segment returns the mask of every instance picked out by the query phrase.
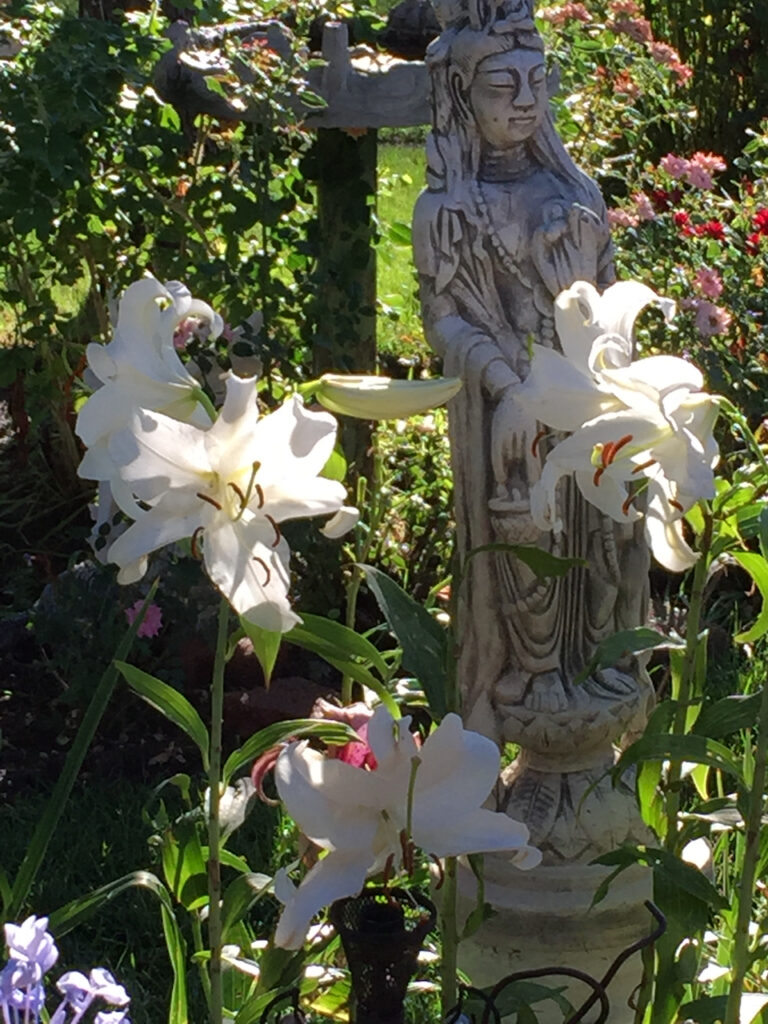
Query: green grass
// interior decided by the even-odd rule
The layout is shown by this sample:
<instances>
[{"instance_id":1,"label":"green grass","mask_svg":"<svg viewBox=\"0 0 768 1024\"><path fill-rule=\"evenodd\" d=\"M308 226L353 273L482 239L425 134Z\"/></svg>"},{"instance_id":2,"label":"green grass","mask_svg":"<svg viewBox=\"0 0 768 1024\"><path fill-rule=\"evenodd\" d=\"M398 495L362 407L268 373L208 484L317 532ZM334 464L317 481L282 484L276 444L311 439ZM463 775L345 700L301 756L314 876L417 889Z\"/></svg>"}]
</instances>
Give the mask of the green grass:
<instances>
[{"instance_id":1,"label":"green grass","mask_svg":"<svg viewBox=\"0 0 768 1024\"><path fill-rule=\"evenodd\" d=\"M384 143L379 146L378 172L379 176L378 213L381 235L377 256L377 295L380 312L378 324L378 348L383 358L428 358L428 349L423 334L415 273L410 245L410 232L414 204L424 185L425 154L423 146Z\"/></svg>"}]
</instances>

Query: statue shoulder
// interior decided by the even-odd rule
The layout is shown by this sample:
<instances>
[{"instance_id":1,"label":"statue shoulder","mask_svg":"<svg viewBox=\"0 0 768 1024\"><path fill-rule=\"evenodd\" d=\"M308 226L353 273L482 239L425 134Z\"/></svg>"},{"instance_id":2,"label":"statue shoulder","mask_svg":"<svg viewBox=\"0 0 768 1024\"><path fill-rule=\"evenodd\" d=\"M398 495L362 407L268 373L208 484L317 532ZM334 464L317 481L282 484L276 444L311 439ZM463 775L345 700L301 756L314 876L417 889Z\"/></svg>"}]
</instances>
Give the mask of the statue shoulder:
<instances>
[{"instance_id":1,"label":"statue shoulder","mask_svg":"<svg viewBox=\"0 0 768 1024\"><path fill-rule=\"evenodd\" d=\"M464 234L463 219L455 204L449 203L445 193L426 189L419 196L415 205L412 224L412 239L415 265L419 273L432 278L443 277L446 271L445 263L458 264L459 256L459 245Z\"/></svg>"}]
</instances>

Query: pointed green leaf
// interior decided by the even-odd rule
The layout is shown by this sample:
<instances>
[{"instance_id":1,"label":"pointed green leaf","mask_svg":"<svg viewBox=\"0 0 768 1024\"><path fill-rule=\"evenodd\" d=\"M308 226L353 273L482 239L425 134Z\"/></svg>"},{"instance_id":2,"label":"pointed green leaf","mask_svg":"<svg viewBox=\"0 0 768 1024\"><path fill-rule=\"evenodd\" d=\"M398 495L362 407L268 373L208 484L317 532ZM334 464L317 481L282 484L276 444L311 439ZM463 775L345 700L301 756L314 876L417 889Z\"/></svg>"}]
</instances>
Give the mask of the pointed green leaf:
<instances>
[{"instance_id":1,"label":"pointed green leaf","mask_svg":"<svg viewBox=\"0 0 768 1024\"><path fill-rule=\"evenodd\" d=\"M367 584L373 593L390 628L395 635L403 651L402 668L416 677L422 685L430 708L438 719L446 713L446 689L447 633L435 620L426 609L412 598L395 582L384 573L373 567L362 563L359 567L365 575Z\"/></svg>"},{"instance_id":2,"label":"pointed green leaf","mask_svg":"<svg viewBox=\"0 0 768 1024\"><path fill-rule=\"evenodd\" d=\"M733 558L750 574L761 595L762 601L761 611L755 623L747 630L735 636L734 640L738 643L752 643L762 637L768 630L768 563L762 555L751 552L737 551L732 553Z\"/></svg>"},{"instance_id":3,"label":"pointed green leaf","mask_svg":"<svg viewBox=\"0 0 768 1024\"><path fill-rule=\"evenodd\" d=\"M614 778L618 778L629 766L645 761L667 760L705 764L735 776L740 783L744 783L743 775L741 767L727 747L702 735L671 735L657 734L643 736L622 753L613 770Z\"/></svg>"},{"instance_id":4,"label":"pointed green leaf","mask_svg":"<svg viewBox=\"0 0 768 1024\"><path fill-rule=\"evenodd\" d=\"M116 661L115 665L131 688L143 699L186 733L189 738L196 744L201 754L204 770L208 771L208 761L209 739L207 730L199 714L189 702L179 691L151 675L133 666L121 661Z\"/></svg>"},{"instance_id":5,"label":"pointed green leaf","mask_svg":"<svg viewBox=\"0 0 768 1024\"><path fill-rule=\"evenodd\" d=\"M753 727L757 721L762 695L762 690L749 695L737 694L730 695L704 707L695 724L693 732L714 739L723 738L743 729Z\"/></svg>"},{"instance_id":6,"label":"pointed green leaf","mask_svg":"<svg viewBox=\"0 0 768 1024\"><path fill-rule=\"evenodd\" d=\"M269 688L274 667L284 634L266 630L252 623L241 617L240 621L241 627L253 646L254 653L262 669L264 676L265 686Z\"/></svg>"},{"instance_id":7,"label":"pointed green leaf","mask_svg":"<svg viewBox=\"0 0 768 1024\"><path fill-rule=\"evenodd\" d=\"M588 562L582 558L568 558L556 556L545 550L534 545L518 545L499 542L479 546L471 550L467 556L467 561L479 554L485 552L496 552L512 554L521 561L541 580L563 576L573 568L588 566Z\"/></svg>"},{"instance_id":8,"label":"pointed green leaf","mask_svg":"<svg viewBox=\"0 0 768 1024\"><path fill-rule=\"evenodd\" d=\"M234 879L227 887L224 893L222 903L222 928L225 941L228 931L241 921L256 902L271 891L273 881L272 877L262 873L250 872Z\"/></svg>"},{"instance_id":9,"label":"pointed green leaf","mask_svg":"<svg viewBox=\"0 0 768 1024\"><path fill-rule=\"evenodd\" d=\"M388 676L388 667L380 651L365 637L344 625L321 616L302 613L303 623L296 626L284 636L287 641L312 651L323 657L329 655L338 659L350 660L357 658L376 669L384 681Z\"/></svg>"},{"instance_id":10,"label":"pointed green leaf","mask_svg":"<svg viewBox=\"0 0 768 1024\"><path fill-rule=\"evenodd\" d=\"M245 766L250 764L268 750L278 744L291 738L302 738L315 737L326 743L343 745L354 740L357 734L345 723L331 722L320 719L296 719L290 721L277 723L259 731L252 736L239 748L232 752L225 762L222 772L223 784L227 786L233 775Z\"/></svg>"},{"instance_id":11,"label":"pointed green leaf","mask_svg":"<svg viewBox=\"0 0 768 1024\"><path fill-rule=\"evenodd\" d=\"M612 867L617 866L621 871L632 863L640 863L652 868L671 888L680 890L715 909L728 909L729 903L702 872L697 868L665 850L644 846L633 846L628 844L595 859L589 863Z\"/></svg>"},{"instance_id":12,"label":"pointed green leaf","mask_svg":"<svg viewBox=\"0 0 768 1024\"><path fill-rule=\"evenodd\" d=\"M619 631L607 637L599 643L589 664L575 679L576 684L583 683L593 671L613 667L629 656L651 650L666 648L684 648L684 643L646 627L639 627L634 629Z\"/></svg>"}]
</instances>

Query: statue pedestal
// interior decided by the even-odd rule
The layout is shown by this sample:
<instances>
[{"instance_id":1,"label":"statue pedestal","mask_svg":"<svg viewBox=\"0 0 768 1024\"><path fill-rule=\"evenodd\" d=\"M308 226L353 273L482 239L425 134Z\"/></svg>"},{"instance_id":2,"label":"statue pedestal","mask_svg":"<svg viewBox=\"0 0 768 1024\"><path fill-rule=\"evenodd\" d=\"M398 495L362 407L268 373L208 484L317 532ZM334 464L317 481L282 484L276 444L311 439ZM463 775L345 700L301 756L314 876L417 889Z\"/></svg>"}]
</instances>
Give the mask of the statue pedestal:
<instances>
[{"instance_id":1,"label":"statue pedestal","mask_svg":"<svg viewBox=\"0 0 768 1024\"><path fill-rule=\"evenodd\" d=\"M584 865L542 866L521 873L501 855L485 855L485 897L498 913L460 946L460 966L478 987L492 986L512 972L550 967L577 968L599 981L622 950L650 933L656 925L642 902L651 897L652 877L650 870L638 867L625 870L610 887L604 901L590 909L595 890L608 873L606 867ZM641 980L642 966L639 954L634 954L622 966L607 988L610 1005L609 1024L631 1024L635 1016L628 1002ZM592 989L579 980L556 974L534 980L542 985L559 990L576 1009L590 996ZM467 865L460 866L460 908L466 913L472 908L476 881ZM534 1005L539 1024L562 1024L563 1012L552 999ZM600 1007L596 1004L585 1017L588 1023L597 1019Z\"/></svg>"}]
</instances>

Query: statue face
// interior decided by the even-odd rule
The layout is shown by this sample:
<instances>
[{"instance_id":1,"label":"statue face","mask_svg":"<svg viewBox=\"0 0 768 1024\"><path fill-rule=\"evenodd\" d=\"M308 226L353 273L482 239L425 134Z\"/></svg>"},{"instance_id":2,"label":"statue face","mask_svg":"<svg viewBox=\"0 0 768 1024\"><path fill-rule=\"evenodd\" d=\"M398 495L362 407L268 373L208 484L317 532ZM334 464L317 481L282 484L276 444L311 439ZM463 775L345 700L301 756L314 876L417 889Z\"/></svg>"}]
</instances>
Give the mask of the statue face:
<instances>
[{"instance_id":1,"label":"statue face","mask_svg":"<svg viewBox=\"0 0 768 1024\"><path fill-rule=\"evenodd\" d=\"M532 136L543 122L547 109L546 70L543 55L535 50L517 49L493 55L480 62L469 92L469 101L482 137L495 149L503 150L516 145Z\"/></svg>"}]
</instances>

